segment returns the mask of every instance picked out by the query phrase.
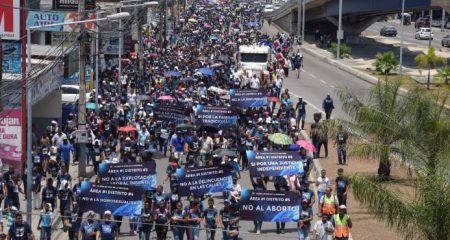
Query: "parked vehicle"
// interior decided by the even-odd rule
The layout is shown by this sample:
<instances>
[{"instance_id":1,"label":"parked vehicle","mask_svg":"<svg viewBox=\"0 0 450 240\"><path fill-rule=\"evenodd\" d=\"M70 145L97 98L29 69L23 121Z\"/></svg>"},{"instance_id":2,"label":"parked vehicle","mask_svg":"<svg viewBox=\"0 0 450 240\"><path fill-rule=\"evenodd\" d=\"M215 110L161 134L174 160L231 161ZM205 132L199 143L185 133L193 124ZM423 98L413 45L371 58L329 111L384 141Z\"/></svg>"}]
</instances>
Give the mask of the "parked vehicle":
<instances>
[{"instance_id":1,"label":"parked vehicle","mask_svg":"<svg viewBox=\"0 0 450 240\"><path fill-rule=\"evenodd\" d=\"M269 13L274 11L274 6L272 5L265 5L264 9L263 10L264 13Z\"/></svg>"},{"instance_id":2,"label":"parked vehicle","mask_svg":"<svg viewBox=\"0 0 450 240\"><path fill-rule=\"evenodd\" d=\"M79 97L79 85L61 85L62 97L62 102L69 103L74 103L78 101ZM89 99L92 93L88 92L86 94L86 99Z\"/></svg>"},{"instance_id":3,"label":"parked vehicle","mask_svg":"<svg viewBox=\"0 0 450 240\"><path fill-rule=\"evenodd\" d=\"M397 29L395 27L391 26L383 26L381 30L380 31L380 36L391 36L396 37L397 35Z\"/></svg>"},{"instance_id":4,"label":"parked vehicle","mask_svg":"<svg viewBox=\"0 0 450 240\"><path fill-rule=\"evenodd\" d=\"M425 17L426 18L418 18L415 23L415 27L416 29L424 27L429 27L430 25L430 19Z\"/></svg>"},{"instance_id":5,"label":"parked vehicle","mask_svg":"<svg viewBox=\"0 0 450 240\"><path fill-rule=\"evenodd\" d=\"M442 48L443 47L450 47L450 35L448 35L444 37L441 41Z\"/></svg>"},{"instance_id":6,"label":"parked vehicle","mask_svg":"<svg viewBox=\"0 0 450 240\"><path fill-rule=\"evenodd\" d=\"M433 40L433 36L434 36L430 28L421 28L416 32L415 37L415 39L421 40L425 39L429 39Z\"/></svg>"}]
</instances>

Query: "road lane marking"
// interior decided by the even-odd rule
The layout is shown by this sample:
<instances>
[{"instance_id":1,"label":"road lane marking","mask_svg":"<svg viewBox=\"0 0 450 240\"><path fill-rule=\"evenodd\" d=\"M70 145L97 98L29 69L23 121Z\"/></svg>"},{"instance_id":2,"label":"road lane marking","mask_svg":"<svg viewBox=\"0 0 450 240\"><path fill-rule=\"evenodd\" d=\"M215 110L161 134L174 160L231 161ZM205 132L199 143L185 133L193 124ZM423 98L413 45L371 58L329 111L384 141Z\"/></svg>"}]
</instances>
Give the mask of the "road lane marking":
<instances>
[{"instance_id":1,"label":"road lane marking","mask_svg":"<svg viewBox=\"0 0 450 240\"><path fill-rule=\"evenodd\" d=\"M313 78L318 78L313 74L309 73L309 75Z\"/></svg>"},{"instance_id":2,"label":"road lane marking","mask_svg":"<svg viewBox=\"0 0 450 240\"><path fill-rule=\"evenodd\" d=\"M331 88L335 89L336 87L334 85L330 85Z\"/></svg>"},{"instance_id":3,"label":"road lane marking","mask_svg":"<svg viewBox=\"0 0 450 240\"><path fill-rule=\"evenodd\" d=\"M320 82L324 84L327 84L327 82L323 81L325 80L320 79Z\"/></svg>"}]
</instances>

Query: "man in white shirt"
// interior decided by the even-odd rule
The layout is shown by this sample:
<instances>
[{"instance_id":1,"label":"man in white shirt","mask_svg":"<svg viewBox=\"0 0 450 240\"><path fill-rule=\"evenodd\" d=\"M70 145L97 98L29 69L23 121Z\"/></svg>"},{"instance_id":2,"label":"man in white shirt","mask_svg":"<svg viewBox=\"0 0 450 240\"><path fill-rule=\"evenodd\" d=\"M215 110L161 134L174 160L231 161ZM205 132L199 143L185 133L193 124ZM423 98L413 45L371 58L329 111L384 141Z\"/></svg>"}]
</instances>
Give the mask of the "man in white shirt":
<instances>
[{"instance_id":1,"label":"man in white shirt","mask_svg":"<svg viewBox=\"0 0 450 240\"><path fill-rule=\"evenodd\" d=\"M323 169L321 171L321 176L318 177L316 182L318 199L320 200L326 193L327 189L332 185L330 185L330 181L326 175L326 171L327 170Z\"/></svg>"},{"instance_id":2,"label":"man in white shirt","mask_svg":"<svg viewBox=\"0 0 450 240\"><path fill-rule=\"evenodd\" d=\"M204 131L200 140L201 142L200 153L201 159L201 163L200 163L202 166L205 165L206 161L211 153L213 148L213 141L211 137L209 137L206 131Z\"/></svg>"},{"instance_id":3,"label":"man in white shirt","mask_svg":"<svg viewBox=\"0 0 450 240\"><path fill-rule=\"evenodd\" d=\"M334 230L334 228L332 222L327 219L327 215L323 215L321 220L318 220L315 224L313 228L313 239L322 240L333 240Z\"/></svg>"},{"instance_id":4,"label":"man in white shirt","mask_svg":"<svg viewBox=\"0 0 450 240\"><path fill-rule=\"evenodd\" d=\"M258 79L255 73L252 78L250 80L250 88L253 89L259 89L260 87L260 82L259 77Z\"/></svg>"},{"instance_id":5,"label":"man in white shirt","mask_svg":"<svg viewBox=\"0 0 450 240\"><path fill-rule=\"evenodd\" d=\"M58 146L63 143L63 139L66 138L67 140L67 137L65 133L63 133L61 129L58 129L58 131L52 138L52 144L53 142L54 146Z\"/></svg>"}]
</instances>

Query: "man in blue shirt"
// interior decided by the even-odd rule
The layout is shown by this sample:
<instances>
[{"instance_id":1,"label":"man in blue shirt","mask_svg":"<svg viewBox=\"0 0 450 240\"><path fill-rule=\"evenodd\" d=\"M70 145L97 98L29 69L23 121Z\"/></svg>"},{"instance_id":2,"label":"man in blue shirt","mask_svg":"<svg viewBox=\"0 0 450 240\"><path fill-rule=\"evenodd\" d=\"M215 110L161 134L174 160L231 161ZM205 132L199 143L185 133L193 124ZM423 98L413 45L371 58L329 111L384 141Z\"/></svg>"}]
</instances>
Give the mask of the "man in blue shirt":
<instances>
[{"instance_id":1,"label":"man in blue shirt","mask_svg":"<svg viewBox=\"0 0 450 240\"><path fill-rule=\"evenodd\" d=\"M118 236L118 232L116 223L111 221L111 217L112 215L111 211L108 210L104 212L104 220L100 222L98 226L97 237L97 239L106 240L114 240Z\"/></svg>"},{"instance_id":2,"label":"man in blue shirt","mask_svg":"<svg viewBox=\"0 0 450 240\"><path fill-rule=\"evenodd\" d=\"M183 137L181 132L179 130L177 133L177 137L173 139L172 140L171 144L174 149L173 151L174 153L174 157L178 159L180 159L184 151L185 141L184 137Z\"/></svg>"},{"instance_id":3,"label":"man in blue shirt","mask_svg":"<svg viewBox=\"0 0 450 240\"><path fill-rule=\"evenodd\" d=\"M67 171L69 171L70 159L73 153L73 145L68 142L67 137L63 137L63 141L58 147L58 155L64 162L67 169Z\"/></svg>"},{"instance_id":4,"label":"man in blue shirt","mask_svg":"<svg viewBox=\"0 0 450 240\"><path fill-rule=\"evenodd\" d=\"M92 211L88 211L87 216L87 220L81 223L78 235L81 236L81 240L95 240L97 236L98 226L97 222L94 221L94 219L95 213Z\"/></svg>"},{"instance_id":5,"label":"man in blue shirt","mask_svg":"<svg viewBox=\"0 0 450 240\"><path fill-rule=\"evenodd\" d=\"M330 119L332 111L334 108L334 104L332 98L331 99L329 92L326 97L323 101L322 107L324 110L326 115L326 119Z\"/></svg>"}]
</instances>

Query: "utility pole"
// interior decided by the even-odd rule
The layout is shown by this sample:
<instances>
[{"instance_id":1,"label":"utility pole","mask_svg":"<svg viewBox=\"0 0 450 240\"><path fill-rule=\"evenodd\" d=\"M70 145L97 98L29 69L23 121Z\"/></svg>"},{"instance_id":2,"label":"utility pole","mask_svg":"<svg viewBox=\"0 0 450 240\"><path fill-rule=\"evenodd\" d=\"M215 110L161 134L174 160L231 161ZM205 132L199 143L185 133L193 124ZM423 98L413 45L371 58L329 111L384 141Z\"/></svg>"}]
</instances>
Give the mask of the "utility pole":
<instances>
[{"instance_id":1,"label":"utility pole","mask_svg":"<svg viewBox=\"0 0 450 240\"><path fill-rule=\"evenodd\" d=\"M301 17L302 12L302 8L303 4L302 5L302 0L298 0L297 3L298 7L297 8L297 33L299 37L301 36L302 16ZM302 40L303 42L303 39Z\"/></svg>"},{"instance_id":2,"label":"utility pole","mask_svg":"<svg viewBox=\"0 0 450 240\"><path fill-rule=\"evenodd\" d=\"M142 14L137 14L139 15L138 20L138 57L139 77L139 81L143 81L144 77L144 67L143 52L143 48L142 29L142 19L144 16L139 16ZM137 10L145 16L146 19L147 17L147 8L143 8L142 13L141 10Z\"/></svg>"},{"instance_id":3,"label":"utility pole","mask_svg":"<svg viewBox=\"0 0 450 240\"><path fill-rule=\"evenodd\" d=\"M402 80L403 76L403 48L404 32L404 28L405 28L404 24L405 6L405 0L402 0L402 7L401 20L400 37L400 49L399 58L400 56L399 72L400 80Z\"/></svg>"},{"instance_id":4,"label":"utility pole","mask_svg":"<svg viewBox=\"0 0 450 240\"><path fill-rule=\"evenodd\" d=\"M306 0L302 0L302 42L306 41L305 40L305 30L306 14Z\"/></svg>"},{"instance_id":5,"label":"utility pole","mask_svg":"<svg viewBox=\"0 0 450 240\"><path fill-rule=\"evenodd\" d=\"M84 134L87 134L86 121L86 82L85 78L86 70L86 39L85 24L80 24L80 30L79 67L80 71L79 76L79 88L78 111L78 130L84 132ZM86 163L87 159L86 148L86 142L77 142L78 146L78 154L79 166L78 164L79 176L86 177ZM81 20L86 20L85 4L85 0L80 0L78 7L79 12L79 16Z\"/></svg>"},{"instance_id":6,"label":"utility pole","mask_svg":"<svg viewBox=\"0 0 450 240\"><path fill-rule=\"evenodd\" d=\"M342 23L342 1L344 0L339 0L339 16L338 25L337 42L337 54L336 58L339 59L340 59L340 55L341 39L343 38Z\"/></svg>"},{"instance_id":7,"label":"utility pole","mask_svg":"<svg viewBox=\"0 0 450 240\"><path fill-rule=\"evenodd\" d=\"M446 11L444 7L442 10L441 28L441 32L442 32L446 31L443 29L445 29L446 21Z\"/></svg>"},{"instance_id":8,"label":"utility pole","mask_svg":"<svg viewBox=\"0 0 450 240\"><path fill-rule=\"evenodd\" d=\"M432 28L433 10L431 10L433 9L429 10L429 24L430 32L428 46L428 50L431 49L431 44L432 42L431 37L433 33ZM427 90L430 90L431 78L431 67L429 63L428 65L428 71L427 86Z\"/></svg>"},{"instance_id":9,"label":"utility pole","mask_svg":"<svg viewBox=\"0 0 450 240\"><path fill-rule=\"evenodd\" d=\"M163 45L164 49L166 48L167 44L167 0L164 0L164 6L163 10L164 14L164 21L163 25L164 23L163 38Z\"/></svg>"}]
</instances>

